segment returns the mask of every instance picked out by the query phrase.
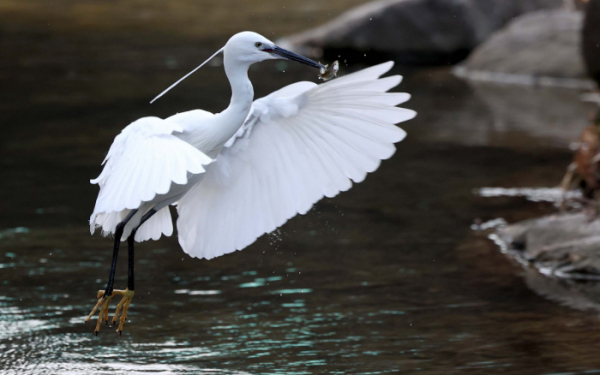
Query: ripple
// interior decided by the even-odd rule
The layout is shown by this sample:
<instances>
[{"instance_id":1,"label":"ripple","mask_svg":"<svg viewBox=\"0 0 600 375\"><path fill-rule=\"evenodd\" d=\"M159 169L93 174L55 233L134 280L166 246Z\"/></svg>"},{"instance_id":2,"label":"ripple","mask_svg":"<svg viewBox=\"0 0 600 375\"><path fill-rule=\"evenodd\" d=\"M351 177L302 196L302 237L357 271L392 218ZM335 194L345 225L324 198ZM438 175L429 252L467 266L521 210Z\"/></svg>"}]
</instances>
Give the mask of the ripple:
<instances>
[{"instance_id":1,"label":"ripple","mask_svg":"<svg viewBox=\"0 0 600 375\"><path fill-rule=\"evenodd\" d=\"M15 228L10 228L2 230L0 230L0 239L7 238L11 238L15 236L17 234L25 234L30 233L29 229L25 227L17 227Z\"/></svg>"},{"instance_id":2,"label":"ripple","mask_svg":"<svg viewBox=\"0 0 600 375\"><path fill-rule=\"evenodd\" d=\"M272 291L271 294L290 294L307 293L311 293L312 291L312 289L306 288L304 289L283 289Z\"/></svg>"},{"instance_id":3,"label":"ripple","mask_svg":"<svg viewBox=\"0 0 600 375\"><path fill-rule=\"evenodd\" d=\"M221 290L193 290L183 289L182 289L175 290L174 294L179 294L198 295L214 295L221 294Z\"/></svg>"}]
</instances>

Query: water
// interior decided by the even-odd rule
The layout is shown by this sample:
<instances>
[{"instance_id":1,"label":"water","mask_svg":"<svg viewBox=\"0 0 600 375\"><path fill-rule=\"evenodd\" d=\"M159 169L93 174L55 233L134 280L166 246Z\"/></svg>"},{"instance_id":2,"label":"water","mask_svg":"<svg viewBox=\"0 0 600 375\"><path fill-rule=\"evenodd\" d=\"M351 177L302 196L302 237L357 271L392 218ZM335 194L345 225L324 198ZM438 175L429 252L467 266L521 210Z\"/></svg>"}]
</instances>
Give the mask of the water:
<instances>
[{"instance_id":1,"label":"water","mask_svg":"<svg viewBox=\"0 0 600 375\"><path fill-rule=\"evenodd\" d=\"M27 8L15 0L1 4L1 49L5 57L0 62L1 109L0 190L0 370L7 374L160 374L183 373L238 374L324 374L449 373L587 374L600 372L597 340L600 330L597 314L586 309L563 306L535 287L537 276L501 254L485 234L470 229L474 222L501 219L511 222L554 211L551 203L507 196L483 197L477 193L486 187L533 188L557 185L571 157L567 140L578 136L590 107L577 101L578 91L488 85L473 87L451 76L447 68L396 68L407 77L400 88L414 94L407 106L420 112L416 119L404 125L410 136L400 144L397 154L368 179L335 199L322 200L307 216L293 218L284 228L242 251L206 262L187 257L172 238L137 246L136 293L122 339L108 326L96 338L82 321L94 303L96 291L104 286L111 254L111 240L90 236L86 225L97 191L86 181L100 173L99 165L116 133L129 122L144 115L163 115L198 107L217 112L227 106L229 91L221 66L207 68L150 107L147 101L218 48L235 27L222 22L229 15L239 27L281 33L300 30L341 11L341 2L292 1L282 14L279 2L250 2L240 9L229 4L226 13L218 2L208 2L203 10L214 17L205 24L188 16L192 2L177 1L167 10L142 0L107 4L61 1L62 8L33 0ZM251 73L257 97L289 83L317 77L309 68L272 63L259 64ZM117 287L126 286L125 256L118 266ZM358 60L350 68L363 67Z\"/></svg>"}]
</instances>

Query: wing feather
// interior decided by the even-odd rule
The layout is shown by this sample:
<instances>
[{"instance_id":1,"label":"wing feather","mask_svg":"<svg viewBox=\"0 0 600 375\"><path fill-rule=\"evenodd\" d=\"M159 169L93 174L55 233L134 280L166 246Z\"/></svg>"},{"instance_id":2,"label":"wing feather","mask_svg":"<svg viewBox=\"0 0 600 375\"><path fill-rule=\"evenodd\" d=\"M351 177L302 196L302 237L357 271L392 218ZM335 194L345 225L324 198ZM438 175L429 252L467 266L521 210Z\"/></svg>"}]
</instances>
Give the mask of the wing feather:
<instances>
[{"instance_id":1,"label":"wing feather","mask_svg":"<svg viewBox=\"0 0 600 375\"><path fill-rule=\"evenodd\" d=\"M254 102L251 113L240 131L229 141L207 173L203 181L190 190L178 203L179 218L177 222L180 243L185 252L195 257L211 258L242 249L252 243L260 236L276 229L298 213L306 214L315 202L324 197L333 197L365 179L367 173L375 171L382 161L392 156L395 151L394 144L404 139L406 132L394 125L415 117L415 111L394 107L410 99L409 93L386 93L401 82L401 76L379 77L391 69L393 62L388 62L318 85L307 82L300 82L286 87Z\"/></svg>"},{"instance_id":2,"label":"wing feather","mask_svg":"<svg viewBox=\"0 0 600 375\"><path fill-rule=\"evenodd\" d=\"M122 211L139 208L143 202L151 202L157 195L168 194L172 184L187 184L188 175L204 173L206 165L210 164L213 160L194 147L172 134L182 132L183 128L175 122L152 117L148 117L137 120L124 129L115 139L103 163L104 167L99 177L90 182L100 185L100 191L90 221L91 232L97 226L102 226L104 231L111 232L115 228L106 228L107 224L114 225L112 213L120 213L119 217L123 216ZM155 230L162 228L167 231L166 214L163 213L153 221ZM161 230L147 235L148 239L165 232ZM145 237L140 234L139 238Z\"/></svg>"}]
</instances>

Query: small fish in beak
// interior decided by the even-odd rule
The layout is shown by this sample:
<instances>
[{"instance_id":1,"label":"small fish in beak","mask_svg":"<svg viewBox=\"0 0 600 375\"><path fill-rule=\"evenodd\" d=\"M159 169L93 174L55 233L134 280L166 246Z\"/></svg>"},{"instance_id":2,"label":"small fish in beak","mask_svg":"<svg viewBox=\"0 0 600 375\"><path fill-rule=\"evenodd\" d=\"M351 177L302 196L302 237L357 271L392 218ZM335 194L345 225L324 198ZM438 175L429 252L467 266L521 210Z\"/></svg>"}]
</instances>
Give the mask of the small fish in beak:
<instances>
[{"instance_id":1,"label":"small fish in beak","mask_svg":"<svg viewBox=\"0 0 600 375\"><path fill-rule=\"evenodd\" d=\"M319 72L318 78L323 80L326 81L336 77L339 70L339 63L336 59L331 65L332 66L326 65L322 65L320 69L320 74Z\"/></svg>"}]
</instances>

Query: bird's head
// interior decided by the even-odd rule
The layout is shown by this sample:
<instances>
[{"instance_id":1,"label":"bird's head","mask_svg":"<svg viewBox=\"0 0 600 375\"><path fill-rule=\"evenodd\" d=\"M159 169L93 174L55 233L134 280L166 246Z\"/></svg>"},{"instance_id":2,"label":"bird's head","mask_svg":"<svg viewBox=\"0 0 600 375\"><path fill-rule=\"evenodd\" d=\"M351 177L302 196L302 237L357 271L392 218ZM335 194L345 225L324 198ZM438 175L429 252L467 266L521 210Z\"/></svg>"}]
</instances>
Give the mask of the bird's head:
<instances>
[{"instance_id":1,"label":"bird's head","mask_svg":"<svg viewBox=\"0 0 600 375\"><path fill-rule=\"evenodd\" d=\"M218 54L223 52L225 56L224 60L225 70L232 69L248 69L249 66L255 63L270 59L283 59L297 62L321 69L326 69L323 65L305 57L284 49L276 45L271 41L257 33L247 31L236 34L230 38L224 47L220 49L200 65L173 84L152 100L151 104L178 84L203 66Z\"/></svg>"},{"instance_id":2,"label":"bird's head","mask_svg":"<svg viewBox=\"0 0 600 375\"><path fill-rule=\"evenodd\" d=\"M251 64L270 59L283 59L297 62L321 69L322 65L312 60L282 48L263 36L254 32L247 31L238 33L230 38L224 48L225 59L241 63Z\"/></svg>"}]
</instances>

